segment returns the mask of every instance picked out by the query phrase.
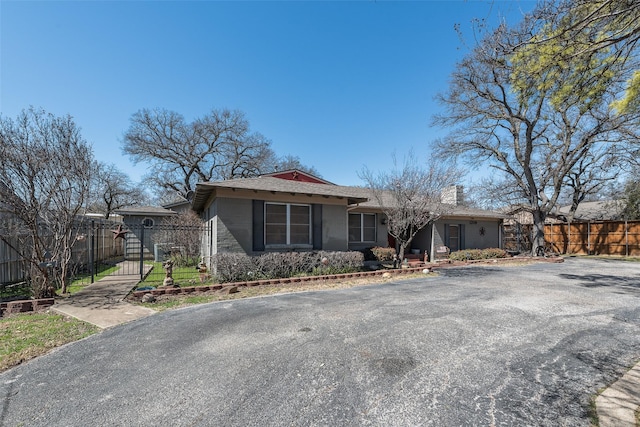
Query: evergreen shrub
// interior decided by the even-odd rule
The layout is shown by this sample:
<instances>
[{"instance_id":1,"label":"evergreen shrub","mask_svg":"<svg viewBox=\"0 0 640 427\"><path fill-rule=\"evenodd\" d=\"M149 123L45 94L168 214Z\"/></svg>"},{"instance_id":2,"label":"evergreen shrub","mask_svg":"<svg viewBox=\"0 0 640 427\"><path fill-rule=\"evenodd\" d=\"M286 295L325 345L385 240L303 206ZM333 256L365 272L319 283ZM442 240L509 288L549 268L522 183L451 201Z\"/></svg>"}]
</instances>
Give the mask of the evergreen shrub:
<instances>
[{"instance_id":1,"label":"evergreen shrub","mask_svg":"<svg viewBox=\"0 0 640 427\"><path fill-rule=\"evenodd\" d=\"M467 249L453 252L449 255L449 259L457 261L477 260L488 259L504 258L508 257L507 252L502 249L498 248L488 248L486 249Z\"/></svg>"}]
</instances>

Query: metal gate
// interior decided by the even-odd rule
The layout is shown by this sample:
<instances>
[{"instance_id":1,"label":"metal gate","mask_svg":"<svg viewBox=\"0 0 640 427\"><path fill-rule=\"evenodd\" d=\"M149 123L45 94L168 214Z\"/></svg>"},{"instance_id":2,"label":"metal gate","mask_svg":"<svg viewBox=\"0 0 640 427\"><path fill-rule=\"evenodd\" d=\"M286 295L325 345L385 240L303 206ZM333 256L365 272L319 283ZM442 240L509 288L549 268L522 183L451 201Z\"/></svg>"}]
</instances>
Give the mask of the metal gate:
<instances>
[{"instance_id":1,"label":"metal gate","mask_svg":"<svg viewBox=\"0 0 640 427\"><path fill-rule=\"evenodd\" d=\"M118 222L92 221L83 225L83 230L78 233L79 238L73 250L78 278L83 277L85 283L91 283L105 276L137 275L141 281L150 275L158 276L160 282L165 274L161 264L169 258L184 269L191 268L195 273L201 258L201 243L205 230L204 226L190 226L158 224L154 225L136 224L127 224Z\"/></svg>"}]
</instances>

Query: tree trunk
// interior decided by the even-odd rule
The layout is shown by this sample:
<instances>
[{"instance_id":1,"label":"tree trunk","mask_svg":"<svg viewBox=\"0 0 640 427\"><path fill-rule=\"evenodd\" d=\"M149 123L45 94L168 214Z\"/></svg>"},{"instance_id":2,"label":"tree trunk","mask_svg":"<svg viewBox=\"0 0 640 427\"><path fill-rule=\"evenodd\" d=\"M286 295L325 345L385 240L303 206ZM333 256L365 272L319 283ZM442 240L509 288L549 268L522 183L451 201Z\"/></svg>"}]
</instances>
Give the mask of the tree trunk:
<instances>
[{"instance_id":1,"label":"tree trunk","mask_svg":"<svg viewBox=\"0 0 640 427\"><path fill-rule=\"evenodd\" d=\"M407 248L410 242L401 242L399 245L399 250L398 257L401 264L404 260L404 256Z\"/></svg>"},{"instance_id":2,"label":"tree trunk","mask_svg":"<svg viewBox=\"0 0 640 427\"><path fill-rule=\"evenodd\" d=\"M544 230L546 215L542 210L537 209L532 212L533 216L533 223L531 240L532 244L532 256L544 256L545 239L544 238Z\"/></svg>"}]
</instances>

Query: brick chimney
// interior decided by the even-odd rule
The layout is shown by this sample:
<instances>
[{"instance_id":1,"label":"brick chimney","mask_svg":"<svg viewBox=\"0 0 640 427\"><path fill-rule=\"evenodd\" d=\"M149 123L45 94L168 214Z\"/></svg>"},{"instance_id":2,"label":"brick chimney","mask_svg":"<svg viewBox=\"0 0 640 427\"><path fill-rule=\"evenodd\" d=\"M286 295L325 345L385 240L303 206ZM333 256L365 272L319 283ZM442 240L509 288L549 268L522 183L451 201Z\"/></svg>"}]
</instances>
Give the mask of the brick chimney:
<instances>
[{"instance_id":1,"label":"brick chimney","mask_svg":"<svg viewBox=\"0 0 640 427\"><path fill-rule=\"evenodd\" d=\"M462 205L464 202L464 194L463 189L465 188L461 185L454 185L452 186L446 187L442 190L441 195L441 202L447 204L456 205Z\"/></svg>"}]
</instances>

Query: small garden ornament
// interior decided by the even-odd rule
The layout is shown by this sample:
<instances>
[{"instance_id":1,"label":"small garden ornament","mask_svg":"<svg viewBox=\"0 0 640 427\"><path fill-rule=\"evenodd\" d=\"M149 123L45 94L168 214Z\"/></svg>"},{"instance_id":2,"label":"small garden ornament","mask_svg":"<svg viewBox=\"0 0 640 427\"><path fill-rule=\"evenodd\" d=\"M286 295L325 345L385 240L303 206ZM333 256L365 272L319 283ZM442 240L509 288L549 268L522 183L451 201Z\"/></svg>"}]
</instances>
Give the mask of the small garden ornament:
<instances>
[{"instance_id":1,"label":"small garden ornament","mask_svg":"<svg viewBox=\"0 0 640 427\"><path fill-rule=\"evenodd\" d=\"M200 282L203 283L209 278L209 276L207 272L207 267L205 263L203 262L201 262L198 267L198 270L200 274Z\"/></svg>"},{"instance_id":2,"label":"small garden ornament","mask_svg":"<svg viewBox=\"0 0 640 427\"><path fill-rule=\"evenodd\" d=\"M174 262L172 260L168 260L163 263L163 267L165 271L165 278L163 281L163 286L173 286L174 282L172 275Z\"/></svg>"}]
</instances>

